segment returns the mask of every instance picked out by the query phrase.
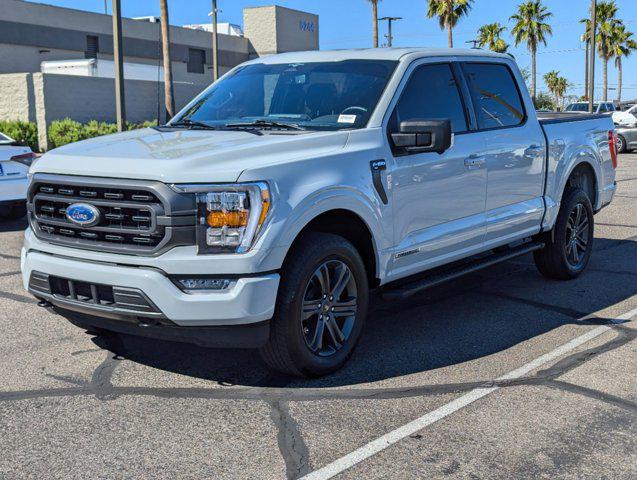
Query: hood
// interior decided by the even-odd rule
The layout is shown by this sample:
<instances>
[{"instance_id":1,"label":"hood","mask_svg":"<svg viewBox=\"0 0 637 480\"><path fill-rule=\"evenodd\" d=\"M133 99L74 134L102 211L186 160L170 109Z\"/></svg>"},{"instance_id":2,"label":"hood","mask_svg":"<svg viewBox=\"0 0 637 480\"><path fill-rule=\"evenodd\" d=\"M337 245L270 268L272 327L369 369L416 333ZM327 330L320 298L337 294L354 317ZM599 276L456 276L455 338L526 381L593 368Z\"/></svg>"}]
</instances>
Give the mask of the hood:
<instances>
[{"instance_id":1,"label":"hood","mask_svg":"<svg viewBox=\"0 0 637 480\"><path fill-rule=\"evenodd\" d=\"M267 131L262 135L241 131L181 130L161 131L148 128L78 142L55 149L41 157L32 167L31 173L48 173L117 178L155 180L167 183L235 182L244 170L275 164L281 164L324 155L345 146L349 134L345 131L284 133Z\"/></svg>"}]
</instances>

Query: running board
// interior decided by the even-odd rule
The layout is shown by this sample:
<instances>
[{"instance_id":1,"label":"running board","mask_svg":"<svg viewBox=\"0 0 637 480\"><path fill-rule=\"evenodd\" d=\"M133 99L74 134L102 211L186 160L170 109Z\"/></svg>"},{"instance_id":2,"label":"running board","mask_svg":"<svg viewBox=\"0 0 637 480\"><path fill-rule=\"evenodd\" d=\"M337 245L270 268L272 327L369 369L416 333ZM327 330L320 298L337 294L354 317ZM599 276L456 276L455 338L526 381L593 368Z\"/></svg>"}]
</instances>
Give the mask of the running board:
<instances>
[{"instance_id":1,"label":"running board","mask_svg":"<svg viewBox=\"0 0 637 480\"><path fill-rule=\"evenodd\" d=\"M546 245L542 242L532 242L516 247L500 253L496 253L467 264L438 273L433 274L424 278L392 288L389 288L381 293L384 300L401 300L406 299L419 292L439 285L446 282L497 264L532 252L541 249Z\"/></svg>"}]
</instances>

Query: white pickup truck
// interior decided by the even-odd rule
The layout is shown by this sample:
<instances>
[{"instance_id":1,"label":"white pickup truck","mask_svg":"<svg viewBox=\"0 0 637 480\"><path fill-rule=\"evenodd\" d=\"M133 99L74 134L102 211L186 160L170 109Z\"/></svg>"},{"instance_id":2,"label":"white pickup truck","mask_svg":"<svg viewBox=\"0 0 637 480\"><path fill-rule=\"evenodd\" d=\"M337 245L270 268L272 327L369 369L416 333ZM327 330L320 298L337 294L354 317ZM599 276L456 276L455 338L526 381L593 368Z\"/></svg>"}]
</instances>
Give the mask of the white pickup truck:
<instances>
[{"instance_id":1,"label":"white pickup truck","mask_svg":"<svg viewBox=\"0 0 637 480\"><path fill-rule=\"evenodd\" d=\"M106 330L219 347L259 348L271 368L294 375L317 376L333 372L349 359L364 327L370 289L377 289L388 298L403 299L432 285L532 251L540 272L551 279L572 279L581 274L589 262L593 241L593 215L613 199L617 158L611 117L579 115L539 120L517 66L509 56L473 50L379 49L291 53L264 57L238 66L192 101L169 124L75 143L49 152L33 165L28 196L29 222L22 254L23 285L47 307L89 331Z\"/></svg>"}]
</instances>

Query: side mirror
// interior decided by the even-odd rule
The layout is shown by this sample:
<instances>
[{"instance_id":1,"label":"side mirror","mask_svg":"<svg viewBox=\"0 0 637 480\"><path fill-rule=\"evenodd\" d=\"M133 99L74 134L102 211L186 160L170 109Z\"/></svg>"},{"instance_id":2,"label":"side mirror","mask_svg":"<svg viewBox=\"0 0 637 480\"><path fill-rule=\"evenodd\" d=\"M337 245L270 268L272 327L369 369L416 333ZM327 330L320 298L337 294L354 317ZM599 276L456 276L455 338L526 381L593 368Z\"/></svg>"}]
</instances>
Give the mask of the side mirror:
<instances>
[{"instance_id":1,"label":"side mirror","mask_svg":"<svg viewBox=\"0 0 637 480\"><path fill-rule=\"evenodd\" d=\"M390 134L395 147L410 153L417 153L436 152L441 154L451 146L451 123L449 119L443 120L410 120L401 122L399 132Z\"/></svg>"}]
</instances>

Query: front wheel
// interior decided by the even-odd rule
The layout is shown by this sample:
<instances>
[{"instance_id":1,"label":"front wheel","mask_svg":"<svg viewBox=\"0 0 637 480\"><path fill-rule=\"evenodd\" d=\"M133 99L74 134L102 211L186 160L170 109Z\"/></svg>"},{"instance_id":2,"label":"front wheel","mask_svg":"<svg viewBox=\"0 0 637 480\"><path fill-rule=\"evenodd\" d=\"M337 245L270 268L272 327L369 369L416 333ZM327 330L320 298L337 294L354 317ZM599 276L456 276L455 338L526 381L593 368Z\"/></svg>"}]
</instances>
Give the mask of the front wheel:
<instances>
[{"instance_id":1,"label":"front wheel","mask_svg":"<svg viewBox=\"0 0 637 480\"><path fill-rule=\"evenodd\" d=\"M578 277L585 269L589 261L593 245L594 221L591 203L586 193L582 189L576 188L567 191L564 196L552 234L546 235L546 246L542 249L534 252L535 263L540 273L549 278L566 280Z\"/></svg>"},{"instance_id":2,"label":"front wheel","mask_svg":"<svg viewBox=\"0 0 637 480\"><path fill-rule=\"evenodd\" d=\"M368 284L364 264L355 247L348 240L336 235L311 231L297 241L283 267L275 312L271 325L270 339L260 352L265 362L272 368L280 372L297 376L316 377L329 374L343 366L352 354L361 334L367 312L368 294Z\"/></svg>"}]
</instances>

